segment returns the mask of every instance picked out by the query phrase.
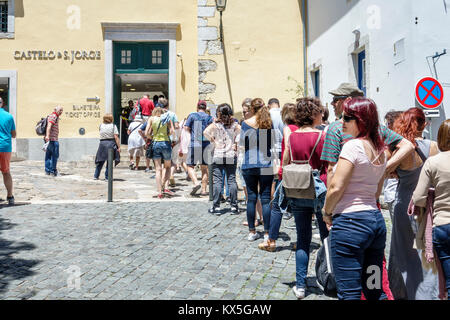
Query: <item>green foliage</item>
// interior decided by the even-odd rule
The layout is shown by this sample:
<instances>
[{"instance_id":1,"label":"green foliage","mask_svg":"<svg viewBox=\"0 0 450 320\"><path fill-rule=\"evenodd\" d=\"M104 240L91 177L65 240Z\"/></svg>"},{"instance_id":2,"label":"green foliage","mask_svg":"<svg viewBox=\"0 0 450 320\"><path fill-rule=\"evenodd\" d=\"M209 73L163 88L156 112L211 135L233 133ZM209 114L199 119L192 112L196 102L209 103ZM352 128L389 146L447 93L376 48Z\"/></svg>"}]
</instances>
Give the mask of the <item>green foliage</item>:
<instances>
[{"instance_id":1,"label":"green foliage","mask_svg":"<svg viewBox=\"0 0 450 320\"><path fill-rule=\"evenodd\" d=\"M293 88L287 89L285 91L292 95L292 99L294 100L305 97L303 85L298 81L292 77L290 76L288 76L287 78L289 82L290 81L294 82L294 86L295 85Z\"/></svg>"}]
</instances>

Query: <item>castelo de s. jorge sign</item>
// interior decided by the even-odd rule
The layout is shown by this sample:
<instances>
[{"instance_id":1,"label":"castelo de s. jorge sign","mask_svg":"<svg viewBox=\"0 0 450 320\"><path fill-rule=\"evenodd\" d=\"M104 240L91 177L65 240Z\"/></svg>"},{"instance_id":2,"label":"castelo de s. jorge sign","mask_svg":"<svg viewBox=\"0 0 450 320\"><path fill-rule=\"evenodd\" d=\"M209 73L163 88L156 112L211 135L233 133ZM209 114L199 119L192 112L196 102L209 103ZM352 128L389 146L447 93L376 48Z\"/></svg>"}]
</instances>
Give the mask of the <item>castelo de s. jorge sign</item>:
<instances>
[{"instance_id":1,"label":"castelo de s. jorge sign","mask_svg":"<svg viewBox=\"0 0 450 320\"><path fill-rule=\"evenodd\" d=\"M17 60L42 60L40 61L46 60L50 61L57 60L64 60L72 62L77 61L101 60L101 51L89 50L63 50L59 51L53 50L28 50L26 51L14 51L14 59Z\"/></svg>"}]
</instances>

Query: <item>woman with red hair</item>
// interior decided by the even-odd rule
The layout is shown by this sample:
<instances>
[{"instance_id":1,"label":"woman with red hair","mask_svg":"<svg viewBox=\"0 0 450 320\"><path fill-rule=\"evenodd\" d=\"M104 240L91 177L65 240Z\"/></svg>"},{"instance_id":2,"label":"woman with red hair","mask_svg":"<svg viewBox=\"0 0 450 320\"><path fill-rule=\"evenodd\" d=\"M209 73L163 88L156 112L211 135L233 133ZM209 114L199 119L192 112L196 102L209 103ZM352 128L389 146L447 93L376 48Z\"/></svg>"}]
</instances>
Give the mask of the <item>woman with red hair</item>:
<instances>
[{"instance_id":1,"label":"woman with red hair","mask_svg":"<svg viewBox=\"0 0 450 320\"><path fill-rule=\"evenodd\" d=\"M414 249L415 237L418 225L413 217L408 216L407 210L418 181L425 159L439 153L436 142L424 139L422 135L427 124L424 112L418 108L411 108L403 113L394 123L394 130L413 143L417 150L402 161L396 171L399 179L394 206L393 222L388 274L392 292L395 299L420 300L427 300L438 299L439 290L438 277L431 270L425 270L422 266L421 250Z\"/></svg>"},{"instance_id":2,"label":"woman with red hair","mask_svg":"<svg viewBox=\"0 0 450 320\"><path fill-rule=\"evenodd\" d=\"M388 295L381 289L384 252L386 241L386 226L383 216L378 208L376 200L380 195L383 184L387 161L385 154L385 145L379 133L379 124L377 108L375 102L369 99L361 97L347 99L344 103L343 132L355 138L344 144L340 157L335 168L335 172L328 187L325 205L323 210L324 220L329 226L333 225L330 232L331 242L331 253L339 300L361 300L361 289L367 300L386 300ZM371 288L367 285L374 280L375 271L375 282L380 285Z\"/></svg>"}]
</instances>

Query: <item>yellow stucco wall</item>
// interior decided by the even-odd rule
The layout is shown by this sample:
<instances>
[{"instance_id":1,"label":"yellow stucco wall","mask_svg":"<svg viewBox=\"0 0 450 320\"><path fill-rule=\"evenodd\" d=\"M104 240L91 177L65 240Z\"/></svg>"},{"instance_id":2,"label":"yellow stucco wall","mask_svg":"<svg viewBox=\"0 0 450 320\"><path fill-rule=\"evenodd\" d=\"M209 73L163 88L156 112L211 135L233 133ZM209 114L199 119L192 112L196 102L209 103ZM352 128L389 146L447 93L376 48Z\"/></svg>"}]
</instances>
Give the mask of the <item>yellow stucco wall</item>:
<instances>
[{"instance_id":1,"label":"yellow stucco wall","mask_svg":"<svg viewBox=\"0 0 450 320\"><path fill-rule=\"evenodd\" d=\"M214 103L231 102L228 86L223 55L198 55L198 0L94 0L48 0L44 1L28 0L16 0L15 39L0 39L0 70L17 70L17 109L16 120L19 139L37 138L33 127L41 117L50 113L55 105L60 104L68 111L72 111L72 105L94 104L86 101L87 97L100 96L101 117L105 110L105 48L101 22L131 23L136 22L169 23L179 23L181 27L177 40L177 52L183 52L183 61L177 58L176 82L177 92L177 114L181 119L194 110L198 99L198 59L209 59L218 62L218 69L207 73L204 83L213 83L217 85L215 93L206 96ZM247 97L260 97L266 100L272 97L278 97L282 104L293 100L293 95L285 91L296 85L287 79L288 75L303 83L303 49L300 0L229 0L223 16L225 43L231 89L235 110L239 111L242 100ZM71 62L63 59L47 60L14 60L14 51L42 50L67 51L76 50L101 51L101 60ZM60 138L98 138L98 126L102 119L95 118L77 119L62 116ZM66 12L72 4L81 8L81 29L69 30L66 22L73 14ZM219 26L219 12L213 17L208 19L208 26ZM83 137L78 131L81 126L87 130ZM207 6L215 6L215 0L207 0Z\"/></svg>"},{"instance_id":2,"label":"yellow stucco wall","mask_svg":"<svg viewBox=\"0 0 450 320\"><path fill-rule=\"evenodd\" d=\"M177 110L181 116L194 110L198 98L197 27L197 0L153 0L149 1L135 0L76 0L16 0L15 39L0 39L0 70L17 70L17 113L16 118L18 138L37 138L34 129L35 123L43 116L50 113L56 104L62 105L66 111L71 110L73 105L81 105L92 104L85 99L99 95L102 117L105 109L105 62L104 43L101 22L118 22L131 23L135 22L180 23L181 29L181 39L177 41L177 51L183 52L183 71L185 75L185 87L180 86L182 70L181 63L177 58ZM36 60L14 60L14 51L53 50L57 51L72 50L92 50L101 52L101 60L87 61L76 61L72 64L64 59L56 59L52 61ZM60 127L60 138L97 138L100 119L93 118L81 119L70 119L63 116ZM67 21L71 15L67 10L70 5L77 5L81 10L81 29L70 30L67 26ZM86 128L86 135L80 136L78 132L79 127Z\"/></svg>"},{"instance_id":3,"label":"yellow stucco wall","mask_svg":"<svg viewBox=\"0 0 450 320\"><path fill-rule=\"evenodd\" d=\"M227 8L223 15L223 22L226 54L228 62L229 75L235 111L240 111L243 99L247 97L253 98L260 97L266 101L273 97L278 98L282 104L295 100L293 94L286 92L286 89L292 89L296 86L294 82L286 80L289 75L303 84L303 39L301 5L301 1L297 0L248 0L242 1L228 0ZM217 71L208 72L204 82L217 84L216 92L206 97L217 104L230 101L230 96L226 79L224 56L210 55L206 54L199 58L215 60L218 64ZM217 11L215 17L208 19L208 26L220 26L220 15ZM208 5L215 6L215 0L208 0Z\"/></svg>"}]
</instances>

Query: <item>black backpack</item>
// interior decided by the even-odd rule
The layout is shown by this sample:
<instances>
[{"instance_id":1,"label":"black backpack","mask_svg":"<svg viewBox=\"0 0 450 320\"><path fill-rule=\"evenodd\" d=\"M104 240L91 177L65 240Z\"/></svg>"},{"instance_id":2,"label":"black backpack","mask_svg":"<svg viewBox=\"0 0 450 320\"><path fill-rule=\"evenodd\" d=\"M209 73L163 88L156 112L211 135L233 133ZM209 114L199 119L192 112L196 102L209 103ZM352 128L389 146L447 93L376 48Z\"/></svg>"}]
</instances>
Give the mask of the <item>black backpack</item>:
<instances>
[{"instance_id":1,"label":"black backpack","mask_svg":"<svg viewBox=\"0 0 450 320\"><path fill-rule=\"evenodd\" d=\"M44 136L46 135L48 120L46 116L45 118L41 118L41 119L37 124L35 130L36 130L36 134L40 136Z\"/></svg>"},{"instance_id":2,"label":"black backpack","mask_svg":"<svg viewBox=\"0 0 450 320\"><path fill-rule=\"evenodd\" d=\"M315 268L318 287L323 291L326 296L337 298L337 289L336 284L331 258L331 250L330 237L324 240L323 246L318 250Z\"/></svg>"}]
</instances>

